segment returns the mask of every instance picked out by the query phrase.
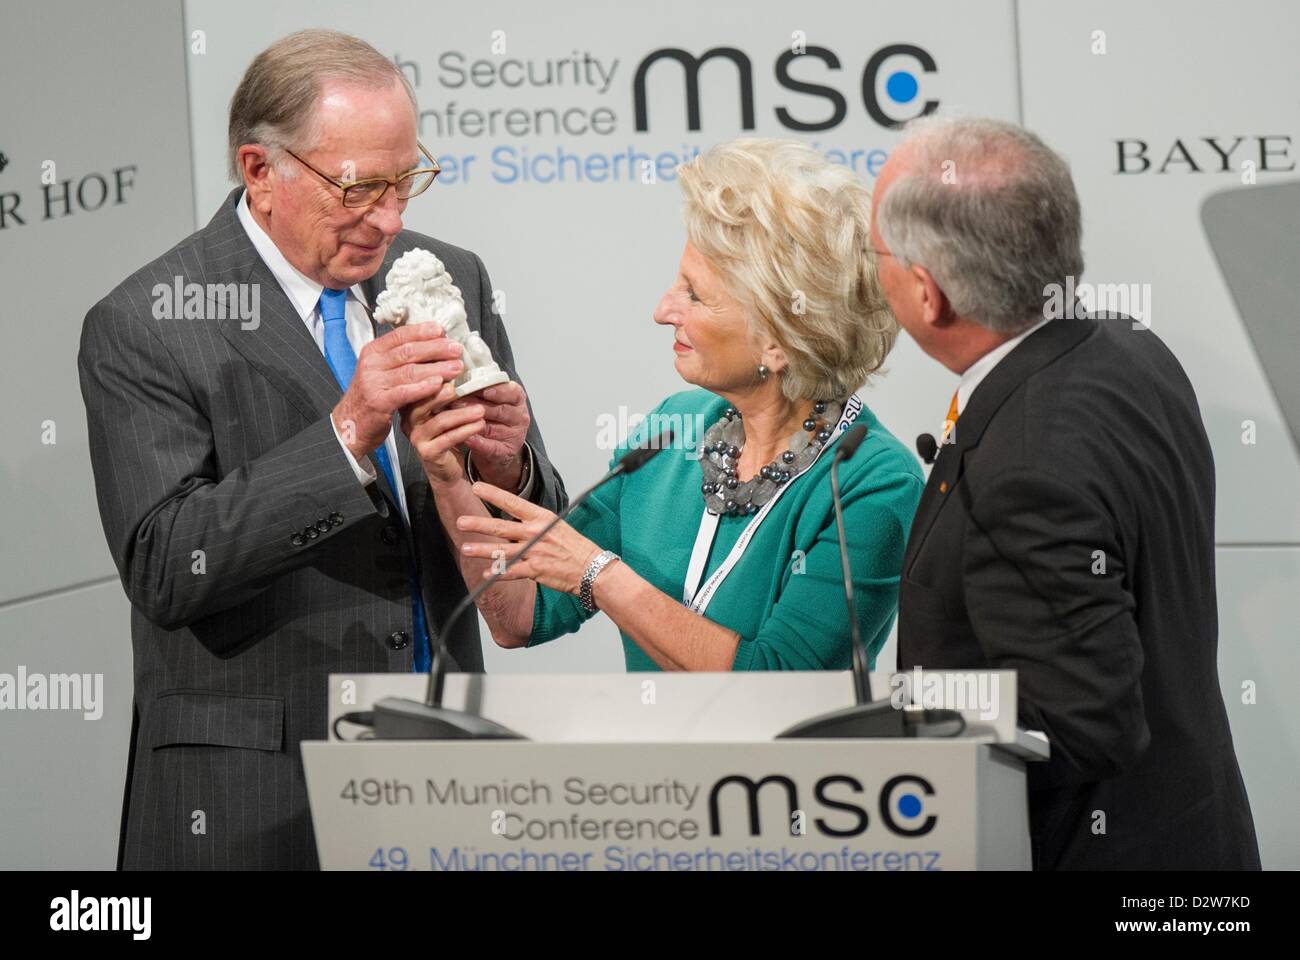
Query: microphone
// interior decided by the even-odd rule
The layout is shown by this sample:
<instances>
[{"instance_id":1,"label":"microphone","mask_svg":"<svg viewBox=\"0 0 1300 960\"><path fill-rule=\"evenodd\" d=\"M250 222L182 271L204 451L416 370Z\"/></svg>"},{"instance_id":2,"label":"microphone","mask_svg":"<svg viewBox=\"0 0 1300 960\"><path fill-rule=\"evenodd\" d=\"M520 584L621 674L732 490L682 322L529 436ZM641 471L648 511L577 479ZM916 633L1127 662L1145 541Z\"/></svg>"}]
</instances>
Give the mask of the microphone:
<instances>
[{"instance_id":1,"label":"microphone","mask_svg":"<svg viewBox=\"0 0 1300 960\"><path fill-rule=\"evenodd\" d=\"M487 718L443 707L442 700L448 656L444 639L450 629L465 612L472 607L476 599L500 579L513 563L525 556L529 550L598 489L616 477L634 472L673 442L674 434L670 426L653 439L623 455L611 470L580 493L538 533L523 544L518 554L470 591L453 609L435 635L426 698L423 703L405 698L383 698L374 704L374 739L526 739L520 735Z\"/></svg>"},{"instance_id":2,"label":"microphone","mask_svg":"<svg viewBox=\"0 0 1300 960\"><path fill-rule=\"evenodd\" d=\"M951 730L955 717L956 729L950 735L960 733L966 725L960 714L954 711L925 710L920 717L909 716L908 711L895 708L890 698L872 702L868 669L854 603L851 567L843 518L842 496L839 484L838 467L841 461L850 458L868 434L866 424L856 424L837 441L830 469L830 478L850 633L855 705L801 721L777 735L777 739L841 739L915 737L933 725L948 724ZM917 440L928 439L934 444L933 437L924 434Z\"/></svg>"},{"instance_id":3,"label":"microphone","mask_svg":"<svg viewBox=\"0 0 1300 960\"><path fill-rule=\"evenodd\" d=\"M924 463L928 465L933 464L937 456L938 444L935 438L929 432L918 436L916 440L916 449Z\"/></svg>"}]
</instances>

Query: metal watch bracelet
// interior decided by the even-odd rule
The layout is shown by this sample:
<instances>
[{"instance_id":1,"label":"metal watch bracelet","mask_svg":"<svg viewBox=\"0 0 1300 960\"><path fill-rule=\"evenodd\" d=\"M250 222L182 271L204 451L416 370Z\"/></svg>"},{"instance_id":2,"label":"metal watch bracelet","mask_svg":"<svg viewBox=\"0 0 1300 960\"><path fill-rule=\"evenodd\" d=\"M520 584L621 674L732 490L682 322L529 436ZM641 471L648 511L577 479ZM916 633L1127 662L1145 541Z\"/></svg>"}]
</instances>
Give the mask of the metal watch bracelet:
<instances>
[{"instance_id":1,"label":"metal watch bracelet","mask_svg":"<svg viewBox=\"0 0 1300 960\"><path fill-rule=\"evenodd\" d=\"M604 567L613 561L621 558L611 550L604 550L593 558L588 565L582 577L580 588L580 600L584 609L589 613L595 613L598 609L594 602L593 593L593 584L596 577Z\"/></svg>"}]
</instances>

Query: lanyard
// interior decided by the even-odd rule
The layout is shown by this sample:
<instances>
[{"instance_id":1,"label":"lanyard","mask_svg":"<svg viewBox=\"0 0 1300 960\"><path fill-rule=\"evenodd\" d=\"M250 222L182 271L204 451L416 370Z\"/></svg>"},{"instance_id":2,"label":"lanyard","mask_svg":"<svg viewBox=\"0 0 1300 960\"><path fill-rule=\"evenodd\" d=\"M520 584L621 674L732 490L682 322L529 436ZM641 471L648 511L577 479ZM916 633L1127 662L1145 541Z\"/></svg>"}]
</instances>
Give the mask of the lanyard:
<instances>
[{"instance_id":1,"label":"lanyard","mask_svg":"<svg viewBox=\"0 0 1300 960\"><path fill-rule=\"evenodd\" d=\"M773 496L753 517L740 536L725 560L701 588L700 583L721 516L706 509L703 513L689 564L683 591L683 603L694 612L702 615L723 582L742 557L758 528L780 497L803 473L807 472L842 433L850 427L862 409L862 401L855 392L846 402L840 419L831 436L805 468L776 490Z\"/></svg>"}]
</instances>

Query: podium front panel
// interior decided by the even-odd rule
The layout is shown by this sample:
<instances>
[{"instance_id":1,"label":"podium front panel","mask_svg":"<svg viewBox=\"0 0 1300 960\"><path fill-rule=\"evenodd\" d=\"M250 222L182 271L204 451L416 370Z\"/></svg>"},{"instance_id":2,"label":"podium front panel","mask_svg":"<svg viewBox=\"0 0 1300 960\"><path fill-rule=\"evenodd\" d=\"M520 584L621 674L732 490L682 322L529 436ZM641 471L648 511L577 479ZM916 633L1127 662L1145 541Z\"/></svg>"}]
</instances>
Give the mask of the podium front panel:
<instances>
[{"instance_id":1,"label":"podium front panel","mask_svg":"<svg viewBox=\"0 0 1300 960\"><path fill-rule=\"evenodd\" d=\"M601 870L846 870L874 872L957 869L1024 869L1030 867L1023 763L990 744L959 740L810 741L682 743L419 742L415 741L303 742L302 747L321 866L338 870Z\"/></svg>"}]
</instances>

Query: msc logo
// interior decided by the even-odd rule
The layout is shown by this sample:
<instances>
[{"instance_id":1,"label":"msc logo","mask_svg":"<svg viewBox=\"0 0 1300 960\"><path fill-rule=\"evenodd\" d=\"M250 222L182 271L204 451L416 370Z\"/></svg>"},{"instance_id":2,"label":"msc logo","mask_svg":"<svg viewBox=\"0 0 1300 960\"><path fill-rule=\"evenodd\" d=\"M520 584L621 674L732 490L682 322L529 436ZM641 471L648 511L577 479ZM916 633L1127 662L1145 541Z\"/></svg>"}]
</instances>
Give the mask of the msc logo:
<instances>
[{"instance_id":1,"label":"msc logo","mask_svg":"<svg viewBox=\"0 0 1300 960\"><path fill-rule=\"evenodd\" d=\"M933 57L921 47L899 43L879 48L867 61L858 84L864 108L873 121L886 128L898 128L911 119L934 112L939 106L938 100L926 99L918 110L911 106L921 90L918 74L934 74L938 67ZM733 64L737 74L741 124L744 131L756 128L752 64L747 54L735 47L714 47L697 57L685 49L671 47L654 50L639 63L633 80L633 91L636 131L645 133L649 128L646 81L650 66L661 60L671 60L681 65L685 83L687 126L692 132L701 130L699 73L703 63L718 57ZM848 101L837 87L796 79L789 74L795 60L817 60L834 72L842 69L839 57L827 47L809 46L801 55L787 49L775 60L774 71L777 82L784 89L821 98L828 102L830 113L825 119L796 118L786 106L777 106L774 112L779 122L787 129L806 132L827 130L838 126L848 115ZM885 78L883 103L877 89L885 61L901 56L916 64L910 69L895 69Z\"/></svg>"},{"instance_id":2,"label":"msc logo","mask_svg":"<svg viewBox=\"0 0 1300 960\"><path fill-rule=\"evenodd\" d=\"M882 823L894 834L907 837L918 837L932 832L937 822L937 816L925 812L926 798L935 796L934 787L919 775L903 774L892 778L883 785L877 798L877 807ZM856 837L867 831L870 821L868 807L849 797L829 795L832 788L846 788L849 794L862 795L865 787L855 778L844 773L824 776L816 782L813 792L817 804L844 815L836 825L823 816L814 818L813 823L823 835L833 837ZM716 782L709 794L709 823L711 836L720 836L722 831L720 799L724 788L733 785L741 789L741 795L747 799L750 836L760 836L759 792L766 786L772 785L783 790L788 806L787 826L801 806L796 785L788 776L770 775L756 781L744 775L728 775Z\"/></svg>"}]
</instances>

